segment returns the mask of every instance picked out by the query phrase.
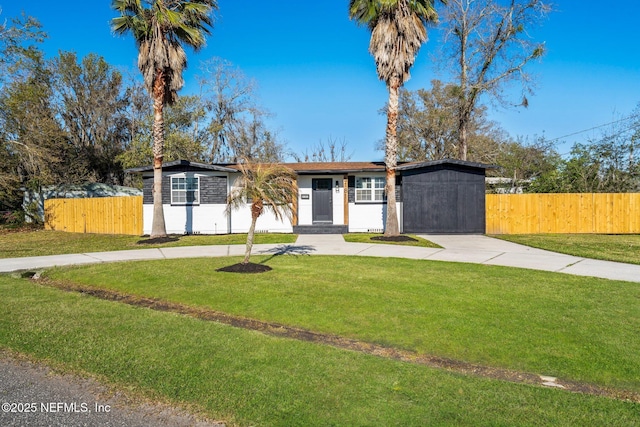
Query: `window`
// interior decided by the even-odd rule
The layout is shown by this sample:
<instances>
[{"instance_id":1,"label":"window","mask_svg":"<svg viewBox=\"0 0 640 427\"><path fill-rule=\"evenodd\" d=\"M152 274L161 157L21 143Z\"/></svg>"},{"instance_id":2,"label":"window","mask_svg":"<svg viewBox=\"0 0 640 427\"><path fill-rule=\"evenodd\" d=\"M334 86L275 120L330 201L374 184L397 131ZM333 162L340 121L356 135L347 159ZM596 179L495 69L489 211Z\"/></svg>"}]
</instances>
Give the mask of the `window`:
<instances>
[{"instance_id":1,"label":"window","mask_svg":"<svg viewBox=\"0 0 640 427\"><path fill-rule=\"evenodd\" d=\"M355 198L355 202L380 202L384 201L384 197L385 177L356 177Z\"/></svg>"},{"instance_id":2,"label":"window","mask_svg":"<svg viewBox=\"0 0 640 427\"><path fill-rule=\"evenodd\" d=\"M199 177L171 177L171 204L199 204Z\"/></svg>"}]
</instances>

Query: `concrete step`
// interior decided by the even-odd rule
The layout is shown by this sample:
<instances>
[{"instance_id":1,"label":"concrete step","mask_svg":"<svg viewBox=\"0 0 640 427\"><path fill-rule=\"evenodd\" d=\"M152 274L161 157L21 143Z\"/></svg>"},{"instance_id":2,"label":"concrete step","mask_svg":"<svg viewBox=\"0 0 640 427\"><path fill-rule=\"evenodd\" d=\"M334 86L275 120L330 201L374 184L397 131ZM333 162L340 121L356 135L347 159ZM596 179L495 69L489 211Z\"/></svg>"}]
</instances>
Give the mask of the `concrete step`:
<instances>
[{"instance_id":1,"label":"concrete step","mask_svg":"<svg viewBox=\"0 0 640 427\"><path fill-rule=\"evenodd\" d=\"M293 234L344 234L348 233L348 225L318 224L310 225L293 226Z\"/></svg>"}]
</instances>

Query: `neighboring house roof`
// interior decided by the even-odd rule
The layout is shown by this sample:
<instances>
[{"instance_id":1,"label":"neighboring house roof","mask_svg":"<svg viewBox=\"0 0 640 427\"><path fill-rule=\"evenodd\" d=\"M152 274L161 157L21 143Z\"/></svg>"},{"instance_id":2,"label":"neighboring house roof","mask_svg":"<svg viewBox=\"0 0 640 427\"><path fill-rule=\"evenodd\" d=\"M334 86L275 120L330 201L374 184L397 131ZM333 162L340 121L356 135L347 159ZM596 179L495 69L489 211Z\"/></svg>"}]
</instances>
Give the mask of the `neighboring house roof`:
<instances>
[{"instance_id":1,"label":"neighboring house roof","mask_svg":"<svg viewBox=\"0 0 640 427\"><path fill-rule=\"evenodd\" d=\"M174 161L168 162L163 163L163 169L167 169L175 167L190 167L203 169L208 170L212 170L222 172L237 172L237 169L233 169L229 167L213 164L208 164L196 162L192 162L185 160L178 160ZM150 172L154 170L153 165L127 169L123 172L127 173Z\"/></svg>"},{"instance_id":2,"label":"neighboring house roof","mask_svg":"<svg viewBox=\"0 0 640 427\"><path fill-rule=\"evenodd\" d=\"M290 168L300 175L319 174L335 174L365 172L385 172L385 162L300 162L298 163L282 163L282 165ZM496 168L496 166L472 162L450 159L422 162L412 162L400 163L396 169L397 171L401 171L424 168L433 166L449 164L468 167L484 169ZM191 167L218 171L223 172L238 172L241 167L237 164L207 164L182 160L163 163L163 168L169 169L173 167ZM124 170L128 173L145 172L153 171L153 166L146 166Z\"/></svg>"}]
</instances>

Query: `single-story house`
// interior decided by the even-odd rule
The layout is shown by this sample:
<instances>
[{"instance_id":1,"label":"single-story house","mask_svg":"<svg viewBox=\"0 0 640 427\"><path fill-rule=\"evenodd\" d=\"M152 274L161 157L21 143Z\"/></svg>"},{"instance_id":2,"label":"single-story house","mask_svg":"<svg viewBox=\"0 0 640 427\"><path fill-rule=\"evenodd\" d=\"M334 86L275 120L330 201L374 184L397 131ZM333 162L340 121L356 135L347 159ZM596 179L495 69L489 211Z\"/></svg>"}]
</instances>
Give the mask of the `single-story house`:
<instances>
[{"instance_id":1,"label":"single-story house","mask_svg":"<svg viewBox=\"0 0 640 427\"><path fill-rule=\"evenodd\" d=\"M358 232L384 232L387 200L384 193L385 181L385 168L382 162L332 162L328 163L284 163L298 174L298 192L293 221L279 221L268 211L258 218L256 232L335 233ZM401 231L408 233L485 233L485 170L492 166L457 160L440 160L427 162L400 163L396 171L396 197ZM166 230L172 234L222 234L247 232L251 218L249 205L227 214L225 200L241 174L237 164L206 164L180 160L164 163L163 168L163 186L162 191ZM143 211L144 233L151 233L152 205L153 167L127 169L127 173L141 173L143 180Z\"/></svg>"}]
</instances>

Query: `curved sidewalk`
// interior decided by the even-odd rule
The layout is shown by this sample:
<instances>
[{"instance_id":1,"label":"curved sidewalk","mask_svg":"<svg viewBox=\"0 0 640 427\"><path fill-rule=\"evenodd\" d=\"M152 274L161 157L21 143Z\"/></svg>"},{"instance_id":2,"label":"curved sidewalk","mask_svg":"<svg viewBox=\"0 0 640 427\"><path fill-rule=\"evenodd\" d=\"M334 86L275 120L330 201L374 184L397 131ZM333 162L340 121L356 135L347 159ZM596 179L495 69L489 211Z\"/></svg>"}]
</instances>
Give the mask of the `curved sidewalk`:
<instances>
[{"instance_id":1,"label":"curved sidewalk","mask_svg":"<svg viewBox=\"0 0 640 427\"><path fill-rule=\"evenodd\" d=\"M342 235L300 235L295 244L254 245L253 254L280 255L288 254L301 255L333 255L391 257L496 265L557 272L583 276L589 276L617 280L640 282L640 265L595 260L556 253L520 245L480 235L426 235L420 236L440 245L443 249L425 248L407 246L344 242ZM244 255L245 245L221 245L219 246L199 246L146 249L4 259L0 259L0 273L28 270L38 270L57 266L78 265L120 261L232 256Z\"/></svg>"}]
</instances>

